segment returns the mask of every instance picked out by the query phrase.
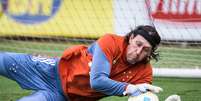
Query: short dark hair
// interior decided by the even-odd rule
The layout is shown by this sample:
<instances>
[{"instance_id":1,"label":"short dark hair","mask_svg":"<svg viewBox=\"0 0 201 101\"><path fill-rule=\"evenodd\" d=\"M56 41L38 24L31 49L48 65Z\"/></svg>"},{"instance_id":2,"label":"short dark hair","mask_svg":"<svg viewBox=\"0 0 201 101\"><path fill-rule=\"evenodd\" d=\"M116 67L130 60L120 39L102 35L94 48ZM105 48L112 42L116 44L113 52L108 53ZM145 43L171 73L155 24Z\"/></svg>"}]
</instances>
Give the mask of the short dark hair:
<instances>
[{"instance_id":1,"label":"short dark hair","mask_svg":"<svg viewBox=\"0 0 201 101\"><path fill-rule=\"evenodd\" d=\"M148 60L152 59L152 58L156 60L157 62L158 60L159 54L160 53L156 51L158 47L158 44L159 46L161 40L160 36L157 31L155 27L148 25L139 25L141 26L137 26L134 30L132 30L125 36L125 40L128 44L129 42L129 40L131 35L134 35L135 38L136 35L140 35L142 36L151 44L152 48L151 56L150 56Z\"/></svg>"}]
</instances>

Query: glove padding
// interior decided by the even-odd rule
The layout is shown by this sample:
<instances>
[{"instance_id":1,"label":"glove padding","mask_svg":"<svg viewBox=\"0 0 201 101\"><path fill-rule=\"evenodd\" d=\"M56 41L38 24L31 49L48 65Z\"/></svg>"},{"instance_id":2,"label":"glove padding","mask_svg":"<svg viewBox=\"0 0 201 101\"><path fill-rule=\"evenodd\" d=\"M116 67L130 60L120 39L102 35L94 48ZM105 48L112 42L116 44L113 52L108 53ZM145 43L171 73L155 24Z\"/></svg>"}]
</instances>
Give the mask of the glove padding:
<instances>
[{"instance_id":1,"label":"glove padding","mask_svg":"<svg viewBox=\"0 0 201 101\"><path fill-rule=\"evenodd\" d=\"M166 101L181 101L181 99L179 95L171 95L164 100Z\"/></svg>"},{"instance_id":2,"label":"glove padding","mask_svg":"<svg viewBox=\"0 0 201 101\"><path fill-rule=\"evenodd\" d=\"M145 83L141 84L136 84L138 85L128 84L128 85L126 89L123 94L126 95L133 96L137 96L148 91L150 91L154 93L160 93L158 92L163 91L163 89L157 86L155 86L148 84Z\"/></svg>"}]
</instances>

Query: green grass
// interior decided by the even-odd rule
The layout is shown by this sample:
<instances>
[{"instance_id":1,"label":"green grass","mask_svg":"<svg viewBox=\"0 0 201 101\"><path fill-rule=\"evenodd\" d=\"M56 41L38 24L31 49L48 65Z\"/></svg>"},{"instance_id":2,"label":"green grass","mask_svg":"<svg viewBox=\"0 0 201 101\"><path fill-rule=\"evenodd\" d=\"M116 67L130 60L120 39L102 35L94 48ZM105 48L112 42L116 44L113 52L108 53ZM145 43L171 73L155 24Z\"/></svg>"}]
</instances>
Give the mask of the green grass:
<instances>
[{"instance_id":1,"label":"green grass","mask_svg":"<svg viewBox=\"0 0 201 101\"><path fill-rule=\"evenodd\" d=\"M160 99L160 101L164 101L164 99L170 95L175 94L181 95L182 101L200 101L201 97L200 95L201 93L201 86L200 88L201 83L201 79L196 79L178 78L155 78L153 82L153 84L161 87L165 90L159 94L158 95ZM28 95L29 95L30 91L24 90L23 90L14 82L10 80L0 77L0 83L1 81L0 88L0 101L15 101L21 97ZM109 97L101 99L100 101L127 101L127 97L119 97L111 96L113 97Z\"/></svg>"},{"instance_id":2,"label":"green grass","mask_svg":"<svg viewBox=\"0 0 201 101\"><path fill-rule=\"evenodd\" d=\"M28 95L30 91L24 90L23 90L13 81L7 79L0 76L0 101L15 101L21 97L25 95Z\"/></svg>"},{"instance_id":3,"label":"green grass","mask_svg":"<svg viewBox=\"0 0 201 101\"><path fill-rule=\"evenodd\" d=\"M201 48L199 46L195 47L167 47L163 46L159 48L160 54L160 58L159 62L158 62L154 64L154 61L153 64L157 67L165 67L172 68L170 67L174 68L176 67L183 68L200 68L201 66L201 61L200 63L201 57Z\"/></svg>"}]
</instances>

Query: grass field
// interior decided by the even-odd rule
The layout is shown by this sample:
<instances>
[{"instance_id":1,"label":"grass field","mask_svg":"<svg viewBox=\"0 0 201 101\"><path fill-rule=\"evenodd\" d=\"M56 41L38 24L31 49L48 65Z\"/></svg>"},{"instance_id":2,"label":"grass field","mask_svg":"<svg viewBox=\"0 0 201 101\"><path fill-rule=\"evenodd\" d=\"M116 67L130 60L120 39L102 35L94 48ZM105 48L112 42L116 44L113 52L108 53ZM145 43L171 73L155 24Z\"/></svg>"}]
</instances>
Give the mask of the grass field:
<instances>
[{"instance_id":1,"label":"grass field","mask_svg":"<svg viewBox=\"0 0 201 101\"><path fill-rule=\"evenodd\" d=\"M177 94L181 96L182 101L201 101L201 95L200 97L201 91L201 79L197 79L177 78L154 78L154 84L163 88L164 90L162 93L158 94L160 101L164 101L164 99L168 96L172 94ZM15 101L21 97L24 96L28 95L30 92L31 91L23 90L14 82L10 80L0 77L0 101ZM127 97L118 97L112 96L114 97L109 97L99 100L102 101L127 101Z\"/></svg>"},{"instance_id":2,"label":"grass field","mask_svg":"<svg viewBox=\"0 0 201 101\"><path fill-rule=\"evenodd\" d=\"M164 67L175 68L173 67L188 68L201 68L201 50L200 46L196 47L178 47L161 46L159 49L161 56L160 60L156 64L153 60L152 63L155 67L160 67L160 68ZM172 94L177 94L181 96L182 100L183 101L201 101L201 79L197 79L177 78L155 78L153 83L156 85L161 86L164 90L164 92L163 92L158 95L162 101L168 96ZM75 44L73 43L65 43L43 42L26 42L22 41L6 40L2 40L1 38L0 43L0 51L18 52L25 53L35 53L46 54L52 56L61 56L62 53L64 49L73 45ZM30 93L30 91L23 90L18 87L16 83L10 80L8 80L2 77L0 77L0 101L14 101L17 99ZM110 97L100 100L103 101L127 101L127 97Z\"/></svg>"}]
</instances>

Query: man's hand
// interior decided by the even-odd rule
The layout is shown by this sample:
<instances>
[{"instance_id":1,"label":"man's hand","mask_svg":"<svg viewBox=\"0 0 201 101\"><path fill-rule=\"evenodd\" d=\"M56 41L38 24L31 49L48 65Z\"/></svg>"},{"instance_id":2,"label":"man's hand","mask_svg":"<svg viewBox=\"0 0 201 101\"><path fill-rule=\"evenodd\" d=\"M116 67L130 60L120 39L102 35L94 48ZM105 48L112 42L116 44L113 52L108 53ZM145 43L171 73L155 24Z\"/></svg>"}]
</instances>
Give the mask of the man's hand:
<instances>
[{"instance_id":1,"label":"man's hand","mask_svg":"<svg viewBox=\"0 0 201 101\"><path fill-rule=\"evenodd\" d=\"M148 84L145 83L141 84L136 84L138 85L129 84L123 94L125 95L136 96L141 94L142 93L146 93L144 92L150 91L154 93L160 93L158 92L163 91L163 89L157 86L155 86Z\"/></svg>"}]
</instances>

